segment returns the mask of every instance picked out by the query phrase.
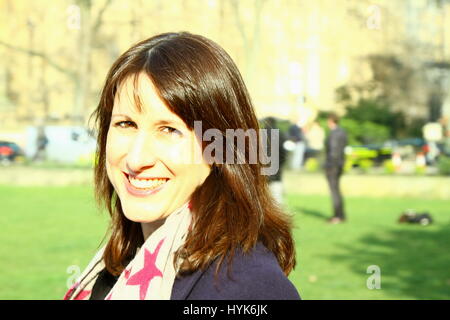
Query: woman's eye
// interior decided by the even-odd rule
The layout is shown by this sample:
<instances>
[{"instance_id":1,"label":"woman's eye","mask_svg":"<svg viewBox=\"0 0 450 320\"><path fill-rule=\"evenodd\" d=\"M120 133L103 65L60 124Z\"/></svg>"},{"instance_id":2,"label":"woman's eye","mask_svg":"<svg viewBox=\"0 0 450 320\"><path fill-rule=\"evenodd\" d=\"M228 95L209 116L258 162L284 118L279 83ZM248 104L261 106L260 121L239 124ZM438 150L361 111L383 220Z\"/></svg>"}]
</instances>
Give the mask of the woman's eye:
<instances>
[{"instance_id":1,"label":"woman's eye","mask_svg":"<svg viewBox=\"0 0 450 320\"><path fill-rule=\"evenodd\" d=\"M166 127L168 126L162 128L162 131L170 134L182 135L180 131L174 128L170 127Z\"/></svg>"},{"instance_id":2,"label":"woman's eye","mask_svg":"<svg viewBox=\"0 0 450 320\"><path fill-rule=\"evenodd\" d=\"M134 122L130 121L119 121L114 124L115 127L126 128L131 127L135 127L135 126Z\"/></svg>"}]
</instances>

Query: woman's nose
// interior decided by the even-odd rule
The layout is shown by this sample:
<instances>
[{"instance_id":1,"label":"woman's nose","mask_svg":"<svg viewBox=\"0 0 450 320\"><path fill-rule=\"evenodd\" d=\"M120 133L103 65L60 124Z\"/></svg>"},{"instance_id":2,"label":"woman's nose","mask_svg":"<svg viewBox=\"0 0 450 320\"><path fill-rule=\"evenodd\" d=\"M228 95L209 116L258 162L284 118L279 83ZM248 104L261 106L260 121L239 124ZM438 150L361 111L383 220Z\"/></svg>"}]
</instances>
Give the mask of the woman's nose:
<instances>
[{"instance_id":1,"label":"woman's nose","mask_svg":"<svg viewBox=\"0 0 450 320\"><path fill-rule=\"evenodd\" d=\"M133 140L130 145L126 158L127 165L130 170L137 173L146 169L154 166L156 162L157 157L154 148L154 138L151 134L144 132L135 135Z\"/></svg>"}]
</instances>

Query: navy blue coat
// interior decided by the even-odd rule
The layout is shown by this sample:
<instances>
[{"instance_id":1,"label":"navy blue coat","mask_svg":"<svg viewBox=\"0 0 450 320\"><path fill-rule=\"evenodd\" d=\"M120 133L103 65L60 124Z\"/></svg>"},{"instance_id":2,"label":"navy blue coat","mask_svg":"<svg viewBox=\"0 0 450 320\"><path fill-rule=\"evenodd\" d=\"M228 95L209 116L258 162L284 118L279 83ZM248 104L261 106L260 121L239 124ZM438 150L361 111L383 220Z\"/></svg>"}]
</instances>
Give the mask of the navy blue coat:
<instances>
[{"instance_id":1,"label":"navy blue coat","mask_svg":"<svg viewBox=\"0 0 450 320\"><path fill-rule=\"evenodd\" d=\"M225 260L220 270L218 276L218 282L215 282L214 272L215 274L216 263L214 263L204 271L199 270L189 275L176 279L173 286L171 300L296 300L300 299L299 294L294 286L282 271L274 254L267 249L259 242L254 249L246 255L241 252L236 253L233 258L231 267L230 278L227 275L227 270Z\"/></svg>"},{"instance_id":2,"label":"navy blue coat","mask_svg":"<svg viewBox=\"0 0 450 320\"><path fill-rule=\"evenodd\" d=\"M345 163L345 148L348 143L347 133L340 127L336 127L335 129L331 130L325 142L326 152L326 160L325 167L327 168L338 167L342 167Z\"/></svg>"}]
</instances>

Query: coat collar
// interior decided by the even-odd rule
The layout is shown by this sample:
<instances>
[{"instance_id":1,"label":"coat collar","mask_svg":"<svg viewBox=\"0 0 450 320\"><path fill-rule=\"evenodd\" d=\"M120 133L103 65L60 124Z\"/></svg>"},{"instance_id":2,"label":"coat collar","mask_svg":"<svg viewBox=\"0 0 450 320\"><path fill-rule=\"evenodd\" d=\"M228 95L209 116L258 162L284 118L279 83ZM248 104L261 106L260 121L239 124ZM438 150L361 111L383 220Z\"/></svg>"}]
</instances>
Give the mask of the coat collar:
<instances>
[{"instance_id":1,"label":"coat collar","mask_svg":"<svg viewBox=\"0 0 450 320\"><path fill-rule=\"evenodd\" d=\"M171 295L171 300L186 300L189 295L199 280L206 270L197 270L191 274L184 276L177 276L174 282Z\"/></svg>"}]
</instances>

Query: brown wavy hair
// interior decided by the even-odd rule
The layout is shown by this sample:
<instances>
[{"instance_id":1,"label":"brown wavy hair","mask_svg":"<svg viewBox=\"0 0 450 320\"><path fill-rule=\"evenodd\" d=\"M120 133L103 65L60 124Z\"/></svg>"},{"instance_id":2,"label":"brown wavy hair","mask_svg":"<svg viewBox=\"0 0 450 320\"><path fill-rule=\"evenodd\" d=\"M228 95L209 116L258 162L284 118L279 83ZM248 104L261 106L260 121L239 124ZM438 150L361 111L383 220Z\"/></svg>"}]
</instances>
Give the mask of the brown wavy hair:
<instances>
[{"instance_id":1,"label":"brown wavy hair","mask_svg":"<svg viewBox=\"0 0 450 320\"><path fill-rule=\"evenodd\" d=\"M227 152L232 151L235 159L249 159L249 153L260 149L259 125L246 87L236 66L230 57L219 45L202 36L182 32L161 34L137 43L119 57L109 71L98 106L93 114L98 132L95 173L95 186L96 198L100 206L105 205L111 216L110 236L103 255L107 270L114 275L119 275L144 241L140 224L129 220L124 216L118 196L108 178L105 165L106 141L115 95L121 83L130 76L137 78L138 73L145 72L153 83L161 98L172 112L178 115L190 129L194 130L194 121L202 121L202 131L212 128L218 129L223 135ZM175 255L183 261L180 267L180 275L205 268L217 259L217 272L225 259L231 261L236 248L248 253L259 240L275 255L286 276L295 267L295 249L291 233L291 219L279 207L269 192L266 176L261 175L262 164L247 161L243 164L217 161L203 184L197 188L191 196L192 224L184 245ZM255 144L250 138L244 149L235 148L235 142L226 140L225 129L255 129L258 137ZM135 99L140 99L135 91Z\"/></svg>"}]
</instances>

